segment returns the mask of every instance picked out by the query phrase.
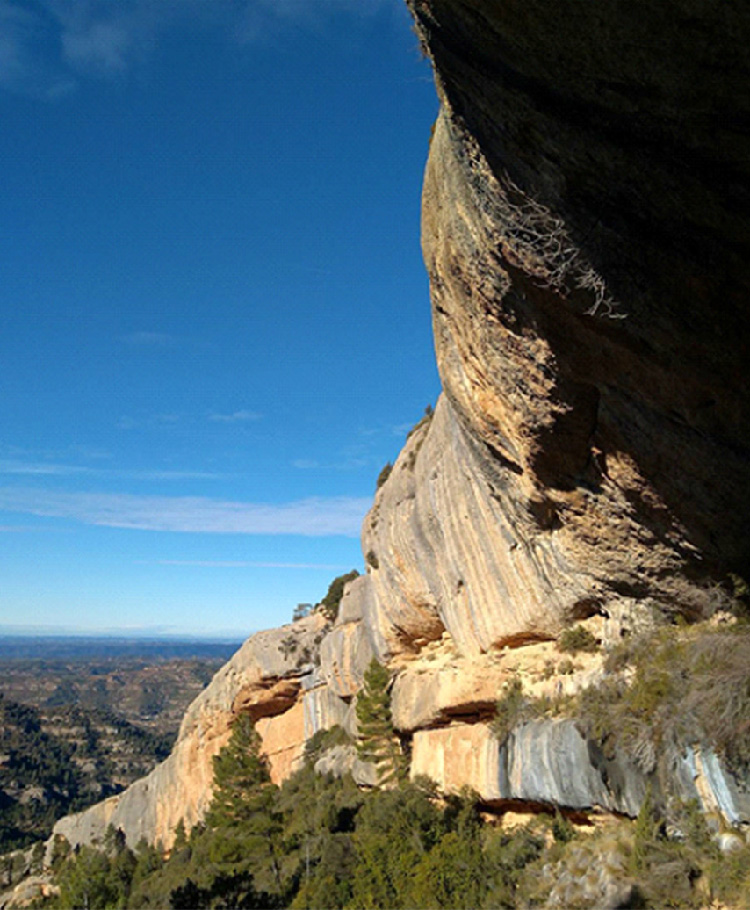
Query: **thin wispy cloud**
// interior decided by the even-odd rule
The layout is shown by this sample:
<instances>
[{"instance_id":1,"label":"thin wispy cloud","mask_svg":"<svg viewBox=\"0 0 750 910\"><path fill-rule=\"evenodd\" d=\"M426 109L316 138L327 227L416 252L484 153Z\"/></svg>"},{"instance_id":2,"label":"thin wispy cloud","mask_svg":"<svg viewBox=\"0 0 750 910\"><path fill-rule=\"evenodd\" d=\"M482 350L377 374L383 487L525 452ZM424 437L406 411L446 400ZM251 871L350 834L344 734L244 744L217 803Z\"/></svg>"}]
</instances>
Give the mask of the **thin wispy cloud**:
<instances>
[{"instance_id":1,"label":"thin wispy cloud","mask_svg":"<svg viewBox=\"0 0 750 910\"><path fill-rule=\"evenodd\" d=\"M364 468L371 467L374 463L372 458L361 456L355 457L351 456L338 460L324 463L314 459L295 459L290 462L291 466L298 470L304 471L317 470L343 472L355 471Z\"/></svg>"},{"instance_id":2,"label":"thin wispy cloud","mask_svg":"<svg viewBox=\"0 0 750 910\"><path fill-rule=\"evenodd\" d=\"M12 460L0 460L0 474L9 475L32 476L67 477L84 476L88 477L153 481L171 481L224 479L229 475L213 472L182 470L135 470L102 468L83 465L72 465L55 463L27 462Z\"/></svg>"},{"instance_id":3,"label":"thin wispy cloud","mask_svg":"<svg viewBox=\"0 0 750 910\"><path fill-rule=\"evenodd\" d=\"M30 448L7 443L0 443L0 465L48 464L55 463L67 464L69 458L82 459L99 463L111 460L113 456L112 452L101 448L79 443L71 443L57 449L51 448Z\"/></svg>"},{"instance_id":4,"label":"thin wispy cloud","mask_svg":"<svg viewBox=\"0 0 750 910\"><path fill-rule=\"evenodd\" d=\"M210 414L208 419L214 422L231 424L234 423L242 423L256 421L263 417L260 413L250 410L243 409L228 413L214 413Z\"/></svg>"},{"instance_id":5,"label":"thin wispy cloud","mask_svg":"<svg viewBox=\"0 0 750 910\"><path fill-rule=\"evenodd\" d=\"M294 468L301 470L314 470L321 467L320 461L313 459L301 458L299 459L294 459L291 463Z\"/></svg>"},{"instance_id":6,"label":"thin wispy cloud","mask_svg":"<svg viewBox=\"0 0 750 910\"><path fill-rule=\"evenodd\" d=\"M181 424L188 425L206 420L212 423L232 425L238 425L256 422L264 418L262 413L248 409L224 412L215 411L198 415L193 414L179 413L142 414L137 416L127 415L122 415L116 419L115 424L117 429L128 431L158 428L174 428Z\"/></svg>"},{"instance_id":7,"label":"thin wispy cloud","mask_svg":"<svg viewBox=\"0 0 750 910\"><path fill-rule=\"evenodd\" d=\"M173 413L164 413L162 414L152 414L144 416L134 417L127 415L122 415L114 422L117 429L128 431L157 427L175 427L185 419L184 415Z\"/></svg>"},{"instance_id":8,"label":"thin wispy cloud","mask_svg":"<svg viewBox=\"0 0 750 910\"><path fill-rule=\"evenodd\" d=\"M67 447L68 455L71 455L89 460L99 461L112 459L112 452L102 449L80 444L72 444Z\"/></svg>"},{"instance_id":9,"label":"thin wispy cloud","mask_svg":"<svg viewBox=\"0 0 750 910\"><path fill-rule=\"evenodd\" d=\"M211 480L226 479L232 475L217 472L195 471L163 470L152 470L150 471L133 471L107 472L111 476L116 476L125 479L161 481L206 480Z\"/></svg>"},{"instance_id":10,"label":"thin wispy cloud","mask_svg":"<svg viewBox=\"0 0 750 910\"><path fill-rule=\"evenodd\" d=\"M0 533L17 534L38 533L36 532L48 530L39 526L23 525L8 525L0 524Z\"/></svg>"},{"instance_id":11,"label":"thin wispy cloud","mask_svg":"<svg viewBox=\"0 0 750 910\"><path fill-rule=\"evenodd\" d=\"M0 0L0 86L11 91L46 97L52 99L63 95L74 88L75 83L56 58L50 59L46 46L50 30L50 23L44 8L33 7L10 0Z\"/></svg>"},{"instance_id":12,"label":"thin wispy cloud","mask_svg":"<svg viewBox=\"0 0 750 910\"><path fill-rule=\"evenodd\" d=\"M16 513L73 520L83 524L140 530L219 534L335 536L357 537L363 517L370 505L370 498L344 497L315 497L279 504L224 501L202 497L179 497L73 492L52 492L48 490L4 487L0 489L0 510Z\"/></svg>"},{"instance_id":13,"label":"thin wispy cloud","mask_svg":"<svg viewBox=\"0 0 750 910\"><path fill-rule=\"evenodd\" d=\"M9 475L44 476L60 476L64 477L85 474L90 470L86 467L60 464L25 462L10 460L0 460L0 474Z\"/></svg>"},{"instance_id":14,"label":"thin wispy cloud","mask_svg":"<svg viewBox=\"0 0 750 910\"><path fill-rule=\"evenodd\" d=\"M124 72L128 65L131 54L135 29L126 21L109 20L84 22L82 26L74 29L69 28L63 32L61 41L64 58L76 69L90 69L110 74Z\"/></svg>"},{"instance_id":15,"label":"thin wispy cloud","mask_svg":"<svg viewBox=\"0 0 750 910\"><path fill-rule=\"evenodd\" d=\"M143 65L158 49L163 37L178 30L219 33L227 42L241 45L265 39L288 27L317 28L331 12L348 14L358 18L370 16L385 7L401 8L401 0L117 0L39 0L32 4L25 0L0 0L0 87L53 99L74 90L82 78L124 78L133 69Z\"/></svg>"}]
</instances>

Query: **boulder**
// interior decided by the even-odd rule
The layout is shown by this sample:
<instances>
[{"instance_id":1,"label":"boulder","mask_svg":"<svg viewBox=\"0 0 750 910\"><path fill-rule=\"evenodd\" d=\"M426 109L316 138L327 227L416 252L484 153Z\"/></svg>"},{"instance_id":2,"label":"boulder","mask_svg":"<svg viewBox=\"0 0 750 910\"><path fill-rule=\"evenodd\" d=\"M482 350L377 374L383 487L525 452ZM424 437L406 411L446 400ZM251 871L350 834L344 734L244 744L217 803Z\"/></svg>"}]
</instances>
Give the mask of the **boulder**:
<instances>
[{"instance_id":1,"label":"boulder","mask_svg":"<svg viewBox=\"0 0 750 910\"><path fill-rule=\"evenodd\" d=\"M329 774L335 777L342 777L346 774L351 774L356 783L361 786L372 787L376 786L378 781L378 774L376 766L369 762L364 762L359 759L355 745L339 745L326 750L316 762L314 767L316 772L324 775Z\"/></svg>"}]
</instances>

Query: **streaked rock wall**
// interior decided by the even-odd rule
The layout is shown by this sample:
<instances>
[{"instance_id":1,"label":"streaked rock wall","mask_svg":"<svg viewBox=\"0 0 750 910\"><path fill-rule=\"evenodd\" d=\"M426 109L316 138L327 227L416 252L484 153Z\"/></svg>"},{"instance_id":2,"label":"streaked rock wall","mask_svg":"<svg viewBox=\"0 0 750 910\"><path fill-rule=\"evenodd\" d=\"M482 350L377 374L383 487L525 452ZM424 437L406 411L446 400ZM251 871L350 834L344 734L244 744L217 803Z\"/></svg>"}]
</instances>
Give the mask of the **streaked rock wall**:
<instances>
[{"instance_id":1,"label":"streaked rock wall","mask_svg":"<svg viewBox=\"0 0 750 910\"><path fill-rule=\"evenodd\" d=\"M572 720L535 720L516 728L502 744L485 724L455 724L444 728L418 731L414 734L411 776L427 775L445 792L459 792L464 785L472 788L487 802L519 801L523 803L587 810L598 808L631 816L637 815L650 781L622 754L606 759L580 733ZM750 794L711 751L695 747L687 750L677 763L670 778L675 794L686 801L697 800L704 812L721 814L729 824L750 821ZM657 788L660 781L651 778L650 783Z\"/></svg>"}]
</instances>

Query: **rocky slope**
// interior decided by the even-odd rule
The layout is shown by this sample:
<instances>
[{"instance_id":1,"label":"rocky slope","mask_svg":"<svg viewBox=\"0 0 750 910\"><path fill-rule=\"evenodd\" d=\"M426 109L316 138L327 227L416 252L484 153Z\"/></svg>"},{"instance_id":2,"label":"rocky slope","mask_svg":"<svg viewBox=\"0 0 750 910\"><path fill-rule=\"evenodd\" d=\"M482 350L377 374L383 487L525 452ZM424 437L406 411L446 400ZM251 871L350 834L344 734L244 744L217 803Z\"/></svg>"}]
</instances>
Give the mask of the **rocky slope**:
<instances>
[{"instance_id":1,"label":"rocky slope","mask_svg":"<svg viewBox=\"0 0 750 910\"><path fill-rule=\"evenodd\" d=\"M596 679L597 664L545 680L537 659L567 624L588 618L605 644L651 624L658 615L710 616L725 596L716 585L750 567L750 395L747 384L750 145L749 13L739 4L718 6L701 0L665 0L659 5L499 0L408 0L422 45L434 64L442 109L432 137L423 200L423 248L430 279L436 349L444 390L433 417L415 428L365 521L362 541L367 573L349 586L332 629L318 616L250 639L189 710L171 759L121 797L58 825L73 840L91 838L106 821L167 844L178 818L196 822L210 798L210 759L225 741L233 712L249 711L256 720L277 779L289 773L310 733L336 723L352 725L352 701L373 653L397 672L393 693L396 723L413 744L412 771L433 775L446 790L470 782L488 802L554 803L635 813L645 782L623 755L603 759L568 721L528 723L502 743L488 735L486 722L503 681L521 671L533 686L577 687ZM746 793L709 750L688 751L673 770L680 792L733 821L750 816Z\"/></svg>"},{"instance_id":2,"label":"rocky slope","mask_svg":"<svg viewBox=\"0 0 750 910\"><path fill-rule=\"evenodd\" d=\"M83 812L60 820L53 829L74 844L100 842L109 823L123 830L133 845L143 838L152 843L159 841L169 848L177 825L181 819L188 829L202 818L210 802L213 770L212 759L228 741L232 719L240 712L250 713L262 737L277 781L288 775L303 752L305 742L318 730L345 722L349 705L333 695L312 664L312 656L317 650L327 621L318 613L289 626L256 634L247 641L188 708L174 748L169 757L146 776L123 792Z\"/></svg>"}]
</instances>

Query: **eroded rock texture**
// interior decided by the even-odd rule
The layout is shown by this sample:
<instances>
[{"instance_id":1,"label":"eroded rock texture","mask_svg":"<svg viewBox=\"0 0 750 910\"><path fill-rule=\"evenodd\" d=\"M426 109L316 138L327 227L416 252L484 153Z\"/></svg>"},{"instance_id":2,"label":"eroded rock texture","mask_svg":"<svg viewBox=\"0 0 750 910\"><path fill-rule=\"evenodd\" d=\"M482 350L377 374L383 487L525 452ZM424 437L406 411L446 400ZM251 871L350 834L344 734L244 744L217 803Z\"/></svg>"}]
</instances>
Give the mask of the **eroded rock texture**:
<instances>
[{"instance_id":1,"label":"eroded rock texture","mask_svg":"<svg viewBox=\"0 0 750 910\"><path fill-rule=\"evenodd\" d=\"M427 775L445 792L457 792L468 785L487 802L501 804L511 800L522 804L556 806L580 810L599 808L632 816L637 815L648 785L658 787L659 781L648 778L625 756L618 754L606 757L581 735L573 720L535 720L517 727L504 742L499 742L485 724L455 724L447 728L419 731L414 736L411 776ZM711 751L692 747L677 760L669 782L671 791L685 801L696 800L704 812L719 814L731 824L750 820L750 796L744 783L736 779Z\"/></svg>"},{"instance_id":2,"label":"eroded rock texture","mask_svg":"<svg viewBox=\"0 0 750 910\"><path fill-rule=\"evenodd\" d=\"M524 635L550 634L570 618L614 606L623 595L691 615L702 610L700 584L750 565L750 534L745 520L750 502L750 431L748 385L748 215L749 15L743 6L679 0L644 8L643 4L476 0L409 0L424 47L434 62L443 107L432 140L423 201L423 247L431 282L437 358L447 399L417 458L412 489L399 478L398 510L378 510L376 591L393 628L432 634L438 618L463 645L474 648ZM408 607L402 617L390 606L398 601Z\"/></svg>"},{"instance_id":3,"label":"eroded rock texture","mask_svg":"<svg viewBox=\"0 0 750 910\"><path fill-rule=\"evenodd\" d=\"M363 527L363 552L371 557L369 570L373 592L371 612L367 618L382 658L418 648L421 642L439 638L446 629L464 653L477 653L505 643L554 637L579 604L587 604L592 589L588 580L577 576L569 553L559 542L568 538L568 529L541 533L525 509L527 504L516 488L516 474L500 475L491 464L485 450L444 396L438 403L432 422L415 431L400 455L389 478L380 491Z\"/></svg>"},{"instance_id":4,"label":"eroded rock texture","mask_svg":"<svg viewBox=\"0 0 750 910\"><path fill-rule=\"evenodd\" d=\"M321 674L332 692L342 698L350 698L361 688L365 672L375 653L373 642L373 631L365 620L365 614L373 613L371 578L366 575L359 577L346 586L333 628L322 641L320 649Z\"/></svg>"}]
</instances>

